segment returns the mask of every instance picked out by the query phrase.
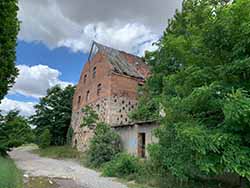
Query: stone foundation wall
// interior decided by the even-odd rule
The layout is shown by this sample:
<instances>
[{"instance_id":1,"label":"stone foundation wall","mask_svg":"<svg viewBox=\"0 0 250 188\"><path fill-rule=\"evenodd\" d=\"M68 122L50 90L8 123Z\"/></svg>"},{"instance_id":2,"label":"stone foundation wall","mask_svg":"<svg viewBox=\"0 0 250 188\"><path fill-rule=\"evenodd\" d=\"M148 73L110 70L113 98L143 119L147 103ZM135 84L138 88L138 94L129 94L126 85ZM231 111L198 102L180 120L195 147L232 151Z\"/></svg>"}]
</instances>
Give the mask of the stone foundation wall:
<instances>
[{"instance_id":1,"label":"stone foundation wall","mask_svg":"<svg viewBox=\"0 0 250 188\"><path fill-rule=\"evenodd\" d=\"M114 95L116 96L106 97L102 98L91 104L90 105L97 113L98 115L100 120L105 122L112 126L114 126L131 123L131 121L128 116L129 112L131 112L135 107L136 109L137 101L132 99L128 99L127 97L121 97ZM94 130L87 127L81 127L81 122L84 115L84 114L81 109L77 112L73 112L72 115L71 125L74 131L73 144L74 148L75 147L80 151L86 151L89 145L90 140L94 134Z\"/></svg>"}]
</instances>

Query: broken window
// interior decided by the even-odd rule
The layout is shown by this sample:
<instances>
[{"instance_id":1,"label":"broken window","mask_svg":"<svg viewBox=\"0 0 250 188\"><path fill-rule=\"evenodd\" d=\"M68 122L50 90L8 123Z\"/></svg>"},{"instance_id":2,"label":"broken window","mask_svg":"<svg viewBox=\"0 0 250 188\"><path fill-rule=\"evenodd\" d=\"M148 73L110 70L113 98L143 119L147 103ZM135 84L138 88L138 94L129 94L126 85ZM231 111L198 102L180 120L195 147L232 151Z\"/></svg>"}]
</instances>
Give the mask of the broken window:
<instances>
[{"instance_id":1,"label":"broken window","mask_svg":"<svg viewBox=\"0 0 250 188\"><path fill-rule=\"evenodd\" d=\"M100 82L97 86L97 96L99 96L101 92L102 86Z\"/></svg>"},{"instance_id":2,"label":"broken window","mask_svg":"<svg viewBox=\"0 0 250 188\"><path fill-rule=\"evenodd\" d=\"M96 67L94 67L93 70L93 75L92 73L93 80L96 76Z\"/></svg>"},{"instance_id":3,"label":"broken window","mask_svg":"<svg viewBox=\"0 0 250 188\"><path fill-rule=\"evenodd\" d=\"M90 91L87 91L86 96L86 101L90 100L89 99Z\"/></svg>"},{"instance_id":4,"label":"broken window","mask_svg":"<svg viewBox=\"0 0 250 188\"><path fill-rule=\"evenodd\" d=\"M99 112L100 108L100 104L97 104L96 107L96 108Z\"/></svg>"},{"instance_id":5,"label":"broken window","mask_svg":"<svg viewBox=\"0 0 250 188\"><path fill-rule=\"evenodd\" d=\"M81 100L81 96L78 96L78 106L80 104Z\"/></svg>"},{"instance_id":6,"label":"broken window","mask_svg":"<svg viewBox=\"0 0 250 188\"><path fill-rule=\"evenodd\" d=\"M84 77L84 85L86 83L87 79L87 74L85 74Z\"/></svg>"}]
</instances>

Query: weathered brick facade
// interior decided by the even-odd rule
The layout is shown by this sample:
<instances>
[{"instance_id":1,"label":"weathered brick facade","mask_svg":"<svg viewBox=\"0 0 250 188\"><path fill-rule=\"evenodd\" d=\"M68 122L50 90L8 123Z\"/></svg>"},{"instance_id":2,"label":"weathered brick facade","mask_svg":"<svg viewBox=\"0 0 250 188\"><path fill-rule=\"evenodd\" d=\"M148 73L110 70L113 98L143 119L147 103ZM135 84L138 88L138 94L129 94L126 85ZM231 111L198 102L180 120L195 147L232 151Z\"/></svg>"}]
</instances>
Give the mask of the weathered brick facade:
<instances>
[{"instance_id":1,"label":"weathered brick facade","mask_svg":"<svg viewBox=\"0 0 250 188\"><path fill-rule=\"evenodd\" d=\"M78 149L84 151L87 147L90 139L93 135L93 130L86 127L82 128L80 126L83 115L82 110L86 105L92 106L94 110L98 113L100 119L114 127L119 125L131 123L127 114L137 106L137 86L143 84L145 79L149 74L149 70L147 64L144 63L142 59L136 56L101 45L94 42L91 52L89 60L84 67L74 95L73 102L72 120L71 125L74 130L74 134L73 143ZM92 53L95 48L96 52Z\"/></svg>"}]
</instances>

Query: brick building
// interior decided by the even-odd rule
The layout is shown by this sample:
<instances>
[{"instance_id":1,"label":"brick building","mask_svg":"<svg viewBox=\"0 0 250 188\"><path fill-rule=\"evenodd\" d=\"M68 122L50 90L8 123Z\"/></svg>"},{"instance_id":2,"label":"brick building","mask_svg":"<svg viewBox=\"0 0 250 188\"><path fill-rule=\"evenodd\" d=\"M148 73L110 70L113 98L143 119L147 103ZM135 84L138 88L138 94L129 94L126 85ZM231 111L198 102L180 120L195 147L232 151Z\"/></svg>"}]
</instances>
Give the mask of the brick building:
<instances>
[{"instance_id":1,"label":"brick building","mask_svg":"<svg viewBox=\"0 0 250 188\"><path fill-rule=\"evenodd\" d=\"M138 130L138 124L132 123L127 114L132 111L137 105L137 87L143 84L145 80L149 75L149 69L146 63L139 57L93 42L88 61L86 63L84 67L78 84L77 85L73 100L72 118L71 125L74 131L73 145L83 152L87 147L90 139L93 135L94 130L87 127L80 127L81 122L83 115L82 109L89 104L97 113L100 119L113 127L121 136L124 147L129 153L136 154L140 152L141 157L145 155L145 146L149 140L152 140L152 135L146 142L147 135L142 133L136 136ZM138 139L139 139L141 143L137 143ZM140 150L136 147L140 145ZM148 134L151 134L150 129Z\"/></svg>"}]
</instances>

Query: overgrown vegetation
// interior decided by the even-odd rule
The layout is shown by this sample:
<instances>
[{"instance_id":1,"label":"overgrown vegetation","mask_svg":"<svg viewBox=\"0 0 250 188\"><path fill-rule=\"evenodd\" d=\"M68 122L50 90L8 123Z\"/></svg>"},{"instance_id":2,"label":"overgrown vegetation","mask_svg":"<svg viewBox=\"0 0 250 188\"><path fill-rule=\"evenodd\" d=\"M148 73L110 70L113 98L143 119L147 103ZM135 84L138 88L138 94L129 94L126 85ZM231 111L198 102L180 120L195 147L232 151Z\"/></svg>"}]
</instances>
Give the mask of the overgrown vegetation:
<instances>
[{"instance_id":1,"label":"overgrown vegetation","mask_svg":"<svg viewBox=\"0 0 250 188\"><path fill-rule=\"evenodd\" d=\"M18 5L17 6L18 2L17 0L5 0L0 2L0 56L0 102L6 94L7 94L8 90L13 84L16 76L17 76L18 72L16 66L15 68L16 52L17 37L19 30L19 22L17 17Z\"/></svg>"},{"instance_id":2,"label":"overgrown vegetation","mask_svg":"<svg viewBox=\"0 0 250 188\"><path fill-rule=\"evenodd\" d=\"M249 30L250 16L250 0L237 0L232 2L217 0L184 0L182 11L176 13L175 17L170 21L162 39L158 43L158 50L147 54L146 58L152 68L152 74L144 88L146 95L141 97L138 112L134 116L143 119L149 118L152 107L152 101L157 101L158 105L162 107L166 115L161 121L161 126L157 131L156 135L159 139L159 143L150 146L150 154L153 161L160 171L178 178L181 182L202 177L212 177L229 173L235 174L243 178L250 179L250 129L249 124L250 118L249 114L250 104L250 87L249 83L250 75L250 34ZM140 113L140 109L144 109L145 113Z\"/></svg>"},{"instance_id":3,"label":"overgrown vegetation","mask_svg":"<svg viewBox=\"0 0 250 188\"><path fill-rule=\"evenodd\" d=\"M101 165L113 159L115 155L121 151L121 147L120 138L118 134L113 130L111 129L110 125L106 124L107 123L102 122L98 119L98 115L90 106L86 106L82 111L83 111L84 115L82 119L81 126L83 127L87 127L94 130L94 135L92 139L90 140L90 144L88 149L86 153L86 159L85 164L89 166L97 168L101 167Z\"/></svg>"},{"instance_id":4,"label":"overgrown vegetation","mask_svg":"<svg viewBox=\"0 0 250 188\"><path fill-rule=\"evenodd\" d=\"M6 155L6 151L10 151L11 148L20 146L23 144L29 143L33 141L34 139L33 131L32 130L28 123L28 122L24 117L20 116L18 111L11 111L6 115L4 116L0 115L0 155Z\"/></svg>"},{"instance_id":5,"label":"overgrown vegetation","mask_svg":"<svg viewBox=\"0 0 250 188\"><path fill-rule=\"evenodd\" d=\"M3 188L23 188L22 176L21 172L17 169L14 163L11 159L2 157L0 155L0 187Z\"/></svg>"},{"instance_id":6,"label":"overgrown vegetation","mask_svg":"<svg viewBox=\"0 0 250 188\"><path fill-rule=\"evenodd\" d=\"M120 153L116 155L112 161L105 163L102 171L104 176L117 177L125 177L137 174L141 169L140 169L141 167L139 161L139 159L131 155L124 153Z\"/></svg>"},{"instance_id":7,"label":"overgrown vegetation","mask_svg":"<svg viewBox=\"0 0 250 188\"><path fill-rule=\"evenodd\" d=\"M35 132L38 138L40 138L40 135L47 129L51 135L50 145L62 145L66 144L67 140L67 133L70 125L72 108L72 103L75 87L71 86L67 86L67 87L63 89L59 86L55 86L47 91L47 95L45 97L41 98L39 104L35 105L36 113L31 118L31 123L36 126ZM37 143L41 142L39 139L37 139Z\"/></svg>"},{"instance_id":8,"label":"overgrown vegetation","mask_svg":"<svg viewBox=\"0 0 250 188\"><path fill-rule=\"evenodd\" d=\"M98 119L98 114L89 106L87 106L83 108L82 111L84 113L84 117L82 118L81 127L90 127L88 128L94 127L99 120Z\"/></svg>"},{"instance_id":9,"label":"overgrown vegetation","mask_svg":"<svg viewBox=\"0 0 250 188\"><path fill-rule=\"evenodd\" d=\"M97 124L95 130L95 134L93 138L91 139L89 148L87 152L87 161L89 165L95 167L99 167L103 164L112 160L121 150L120 138L118 134L113 131L110 126L102 122L98 123Z\"/></svg>"}]
</instances>

